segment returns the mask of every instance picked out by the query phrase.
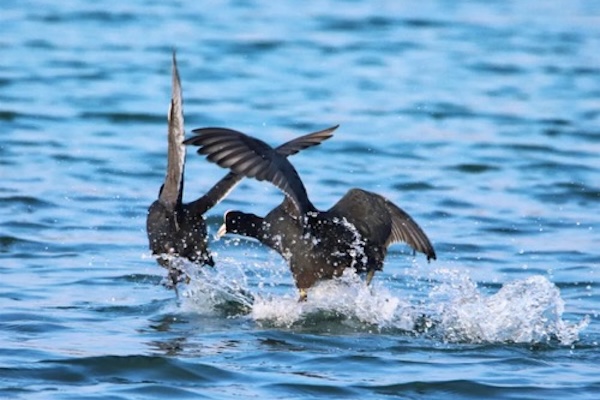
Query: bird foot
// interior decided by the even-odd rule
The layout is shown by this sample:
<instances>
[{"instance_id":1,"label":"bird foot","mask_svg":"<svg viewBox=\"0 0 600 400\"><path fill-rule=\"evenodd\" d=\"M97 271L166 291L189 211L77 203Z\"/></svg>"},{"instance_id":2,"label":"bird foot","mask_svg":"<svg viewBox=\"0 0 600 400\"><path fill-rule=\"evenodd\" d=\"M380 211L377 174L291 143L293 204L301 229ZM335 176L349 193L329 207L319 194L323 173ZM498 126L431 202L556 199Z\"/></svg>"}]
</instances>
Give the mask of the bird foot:
<instances>
[{"instance_id":1,"label":"bird foot","mask_svg":"<svg viewBox=\"0 0 600 400\"><path fill-rule=\"evenodd\" d=\"M299 289L299 294L300 294L298 302L306 302L307 300L307 293L306 289Z\"/></svg>"},{"instance_id":2,"label":"bird foot","mask_svg":"<svg viewBox=\"0 0 600 400\"><path fill-rule=\"evenodd\" d=\"M373 269L369 270L368 270L366 278L366 285L369 286L375 274L375 270Z\"/></svg>"}]
</instances>

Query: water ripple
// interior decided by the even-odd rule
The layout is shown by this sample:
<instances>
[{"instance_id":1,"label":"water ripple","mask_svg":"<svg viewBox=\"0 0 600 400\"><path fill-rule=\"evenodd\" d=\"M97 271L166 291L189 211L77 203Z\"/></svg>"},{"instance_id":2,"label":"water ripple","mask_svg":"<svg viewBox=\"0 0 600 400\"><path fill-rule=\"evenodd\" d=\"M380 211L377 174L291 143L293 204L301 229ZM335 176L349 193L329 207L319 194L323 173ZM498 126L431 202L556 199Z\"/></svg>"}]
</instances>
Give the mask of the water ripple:
<instances>
[{"instance_id":1,"label":"water ripple","mask_svg":"<svg viewBox=\"0 0 600 400\"><path fill-rule=\"evenodd\" d=\"M0 146L0 258L2 311L0 317L0 397L30 399L61 398L219 398L330 397L565 398L596 399L598 390L599 292L598 152L600 140L598 26L599 5L594 2L422 2L409 5L401 2L306 3L301 9L262 0L221 2L217 13L200 3L179 4L146 0L137 3L39 2L25 0L5 3L0 18L0 47L2 51L0 111L4 137ZM170 93L170 55L175 45L183 87L186 130L204 126L225 126L251 133L273 144L340 122L334 138L292 158L315 204L327 209L352 186L381 193L410 213L433 241L439 258L429 264L402 244L391 245L384 268L368 289L360 277L350 276L312 288L308 302L299 304L290 270L278 254L249 239L213 237L226 210L234 208L263 215L282 200L282 194L268 186L246 179L224 201L206 214L216 268L185 265L192 279L175 294L160 285L166 273L149 254L144 225L147 208L159 191L166 169L166 117ZM185 200L204 194L225 172L189 150L186 165Z\"/></svg>"}]
</instances>

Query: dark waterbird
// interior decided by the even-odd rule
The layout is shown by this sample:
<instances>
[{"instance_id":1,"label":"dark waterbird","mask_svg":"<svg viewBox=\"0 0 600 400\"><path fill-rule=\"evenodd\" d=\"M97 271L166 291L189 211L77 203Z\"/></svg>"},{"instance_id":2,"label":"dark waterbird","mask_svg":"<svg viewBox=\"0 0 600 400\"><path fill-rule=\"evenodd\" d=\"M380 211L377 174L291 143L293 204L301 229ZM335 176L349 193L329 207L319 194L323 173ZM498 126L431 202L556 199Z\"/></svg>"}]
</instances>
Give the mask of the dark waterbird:
<instances>
[{"instance_id":1,"label":"dark waterbird","mask_svg":"<svg viewBox=\"0 0 600 400\"><path fill-rule=\"evenodd\" d=\"M152 254L157 255L158 263L169 270L167 286L174 287L185 278L185 274L175 261L177 256L199 264L213 266L214 262L207 245L207 232L204 213L223 199L244 177L231 172L214 185L205 195L189 203L183 203L184 169L185 160L184 131L181 85L175 55L173 53L172 68L172 95L168 118L168 149L167 170L165 180L160 189L158 198L149 208L147 218L147 233ZM314 146L331 137L336 126L324 130L299 137L278 147L276 152L284 158L306 148Z\"/></svg>"},{"instance_id":2,"label":"dark waterbird","mask_svg":"<svg viewBox=\"0 0 600 400\"><path fill-rule=\"evenodd\" d=\"M319 280L340 276L345 268L351 268L367 273L367 285L376 271L382 269L388 246L399 241L405 242L414 250L425 254L428 260L437 258L434 249L424 232L408 214L387 199L377 194L360 189L351 189L328 211L318 211L309 199L305 188L296 170L288 160L263 141L233 130L205 128L193 130L196 136L186 140L185 143L200 147L197 153L206 155L208 160L241 175L270 182L286 194L284 201L264 217L238 211L229 211L224 215L225 222L218 233L234 233L254 238L275 250L285 258L289 264L302 300L306 299L306 291Z\"/></svg>"}]
</instances>

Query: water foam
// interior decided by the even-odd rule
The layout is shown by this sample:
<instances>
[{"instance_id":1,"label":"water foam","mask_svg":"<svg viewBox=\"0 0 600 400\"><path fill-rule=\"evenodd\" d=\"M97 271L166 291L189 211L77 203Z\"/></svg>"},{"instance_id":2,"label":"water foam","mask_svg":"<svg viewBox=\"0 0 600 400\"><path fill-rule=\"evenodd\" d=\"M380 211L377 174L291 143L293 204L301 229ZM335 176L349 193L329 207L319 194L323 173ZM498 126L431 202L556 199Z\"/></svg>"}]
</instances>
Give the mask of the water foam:
<instances>
[{"instance_id":1,"label":"water foam","mask_svg":"<svg viewBox=\"0 0 600 400\"><path fill-rule=\"evenodd\" d=\"M480 291L475 283L470 280L468 276L456 274L456 272L440 270L439 275L445 275L450 278L432 289L430 296L439 330L447 341L478 343L484 342L495 343L500 342L533 343L546 342L557 339L561 344L569 345L578 340L578 333L588 325L589 317L573 324L563 321L564 302L557 287L545 277L538 275L507 283L501 287L497 293L487 296Z\"/></svg>"},{"instance_id":2,"label":"water foam","mask_svg":"<svg viewBox=\"0 0 600 400\"><path fill-rule=\"evenodd\" d=\"M413 330L417 315L413 306L390 293L388 289L378 283L368 288L362 279L352 270L348 268L341 278L320 282L308 291L308 300L304 302L299 302L297 295L280 297L272 296L265 297L257 296L250 316L257 322L276 326L289 328L317 318L328 319L337 319L345 323L355 322L380 329L391 327L408 331Z\"/></svg>"},{"instance_id":3,"label":"water foam","mask_svg":"<svg viewBox=\"0 0 600 400\"><path fill-rule=\"evenodd\" d=\"M352 269L348 269L341 278L320 282L308 291L308 301L298 302L297 292L271 294L265 293L270 287L248 283L246 266L232 260L220 260L227 266L219 268L199 268L191 263L184 267L192 278L180 297L180 307L187 312L235 317L243 315L260 325L286 329L308 326L315 327L321 325L331 327L332 323L355 329L373 331L400 331L415 334L423 334L448 342L477 343L541 343L554 341L563 345L570 345L579 339L579 334L589 323L589 318L573 323L563 320L565 304L558 287L545 277L538 275L506 283L496 293L490 294L478 287L465 272L445 269L433 270L436 281L420 282L427 290L428 296L416 304L405 297L405 293L397 293L389 288L390 282L375 280L370 287ZM269 280L269 276L263 276L262 280Z\"/></svg>"},{"instance_id":4,"label":"water foam","mask_svg":"<svg viewBox=\"0 0 600 400\"><path fill-rule=\"evenodd\" d=\"M190 278L180 295L180 307L183 311L199 313L205 315L237 315L246 313L252 308L253 297L248 287L248 282L241 265L229 262L227 268L198 267L198 265L185 261L180 266Z\"/></svg>"}]
</instances>

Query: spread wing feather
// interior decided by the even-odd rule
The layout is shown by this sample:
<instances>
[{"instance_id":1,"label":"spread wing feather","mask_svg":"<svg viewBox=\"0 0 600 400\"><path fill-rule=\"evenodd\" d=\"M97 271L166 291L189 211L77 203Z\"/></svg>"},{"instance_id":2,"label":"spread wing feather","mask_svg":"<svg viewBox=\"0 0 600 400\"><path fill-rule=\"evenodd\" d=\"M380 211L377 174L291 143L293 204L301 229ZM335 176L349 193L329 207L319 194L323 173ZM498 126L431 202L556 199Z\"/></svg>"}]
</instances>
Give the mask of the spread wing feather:
<instances>
[{"instance_id":1,"label":"spread wing feather","mask_svg":"<svg viewBox=\"0 0 600 400\"><path fill-rule=\"evenodd\" d=\"M302 214L314 208L308 198L305 188L297 172L293 166L287 159L285 154L281 154L264 142L234 130L223 128L202 128L193 131L196 136L188 139L184 143L199 146L198 154L206 155L208 160L224 168L230 169L234 173L262 181L268 181L289 196ZM292 154L307 146L313 146L315 140L321 140L317 134L306 140L306 136L292 144L283 145L283 151ZM322 131L321 136L329 134Z\"/></svg>"},{"instance_id":2,"label":"spread wing feather","mask_svg":"<svg viewBox=\"0 0 600 400\"><path fill-rule=\"evenodd\" d=\"M351 223L367 238L374 243L387 246L397 242L403 242L407 244L414 250L425 254L428 260L437 258L432 245L426 235L416 222L404 211L383 196L360 189L350 189L330 211L334 214L345 218Z\"/></svg>"},{"instance_id":3,"label":"spread wing feather","mask_svg":"<svg viewBox=\"0 0 600 400\"><path fill-rule=\"evenodd\" d=\"M218 182L203 196L192 203L194 209L198 212L202 214L217 204L243 179L244 175L239 175L234 172L230 172ZM276 152L285 157L295 154L302 150L315 146L332 137L334 132L340 125L337 125L326 129L301 136L283 144L275 149ZM228 154L240 162L244 162L255 157L253 154L247 154L247 147L238 143L233 143L233 147L230 148L230 153L223 153L222 156L227 160ZM208 135L203 140L203 147L206 154L217 152L219 148L223 145L222 138L218 135ZM192 137L183 143L191 145L196 137ZM279 176L278 180L284 179ZM231 131L226 128L225 131ZM245 153L247 157L243 157ZM224 162L221 158L220 162Z\"/></svg>"},{"instance_id":4,"label":"spread wing feather","mask_svg":"<svg viewBox=\"0 0 600 400\"><path fill-rule=\"evenodd\" d=\"M391 233L385 245L389 245L396 242L404 242L411 246L414 250L422 253L427 256L427 260L436 259L436 255L433 247L430 241L424 232L411 216L390 201L385 198L385 204L391 218L392 226Z\"/></svg>"},{"instance_id":5,"label":"spread wing feather","mask_svg":"<svg viewBox=\"0 0 600 400\"><path fill-rule=\"evenodd\" d=\"M182 92L179 74L176 62L175 53L173 53L172 64L172 94L168 117L168 144L167 171L164 184L159 196L159 201L169 209L174 210L177 204L181 202L183 189L183 174L185 159L185 148L183 144L184 136L184 126Z\"/></svg>"}]
</instances>

